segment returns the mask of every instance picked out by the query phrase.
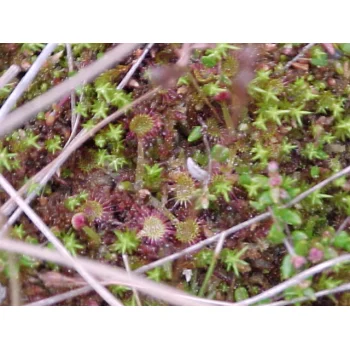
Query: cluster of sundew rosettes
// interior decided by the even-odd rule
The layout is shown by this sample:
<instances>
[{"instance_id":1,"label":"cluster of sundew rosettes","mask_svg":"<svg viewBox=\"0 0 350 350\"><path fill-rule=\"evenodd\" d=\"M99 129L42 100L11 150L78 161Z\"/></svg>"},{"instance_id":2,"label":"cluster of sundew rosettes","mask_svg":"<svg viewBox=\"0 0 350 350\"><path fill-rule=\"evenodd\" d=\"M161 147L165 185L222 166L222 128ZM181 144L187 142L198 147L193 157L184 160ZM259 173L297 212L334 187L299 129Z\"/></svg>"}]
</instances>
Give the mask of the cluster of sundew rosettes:
<instances>
[{"instance_id":1,"label":"cluster of sundew rosettes","mask_svg":"<svg viewBox=\"0 0 350 350\"><path fill-rule=\"evenodd\" d=\"M147 138L151 138L156 136L158 131L160 130L161 123L158 115L150 114L138 114L133 117L130 123L129 128L132 134L135 134L139 140L143 140Z\"/></svg>"},{"instance_id":2,"label":"cluster of sundew rosettes","mask_svg":"<svg viewBox=\"0 0 350 350\"><path fill-rule=\"evenodd\" d=\"M138 233L138 237L143 239L147 243L155 245L158 245L166 240L166 239L171 237L174 231L170 223L166 217L165 217L159 212L153 209L146 209L142 211L141 216L139 220L141 228Z\"/></svg>"},{"instance_id":3,"label":"cluster of sundew rosettes","mask_svg":"<svg viewBox=\"0 0 350 350\"><path fill-rule=\"evenodd\" d=\"M186 207L191 201L193 197L194 193L196 189L195 183L191 176L185 172L177 171L169 174L169 178L174 182L171 188L174 194L175 205L179 204Z\"/></svg>"}]
</instances>

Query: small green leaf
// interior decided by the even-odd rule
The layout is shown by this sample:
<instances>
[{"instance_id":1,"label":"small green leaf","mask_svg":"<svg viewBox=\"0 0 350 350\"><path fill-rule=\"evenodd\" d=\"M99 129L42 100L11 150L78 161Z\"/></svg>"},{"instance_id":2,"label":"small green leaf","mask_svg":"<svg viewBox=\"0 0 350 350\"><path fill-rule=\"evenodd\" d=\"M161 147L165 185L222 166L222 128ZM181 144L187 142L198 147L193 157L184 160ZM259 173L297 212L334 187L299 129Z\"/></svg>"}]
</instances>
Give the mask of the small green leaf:
<instances>
[{"instance_id":1,"label":"small green leaf","mask_svg":"<svg viewBox=\"0 0 350 350\"><path fill-rule=\"evenodd\" d=\"M310 173L313 178L318 178L320 174L320 168L317 166L313 166L311 169Z\"/></svg>"},{"instance_id":2,"label":"small green leaf","mask_svg":"<svg viewBox=\"0 0 350 350\"><path fill-rule=\"evenodd\" d=\"M334 245L336 248L345 249L350 245L350 238L347 232L343 231L342 231L335 237L334 241Z\"/></svg>"},{"instance_id":3,"label":"small green leaf","mask_svg":"<svg viewBox=\"0 0 350 350\"><path fill-rule=\"evenodd\" d=\"M235 290L234 294L236 302L238 302L249 298L249 295L246 288L244 287L240 287Z\"/></svg>"},{"instance_id":4,"label":"small green leaf","mask_svg":"<svg viewBox=\"0 0 350 350\"><path fill-rule=\"evenodd\" d=\"M297 230L292 232L292 237L294 242L297 242L301 240L306 240L308 239L308 235L305 232Z\"/></svg>"},{"instance_id":5,"label":"small green leaf","mask_svg":"<svg viewBox=\"0 0 350 350\"><path fill-rule=\"evenodd\" d=\"M193 142L199 140L202 136L201 127L199 126L197 126L193 128L189 136L188 135L188 140L189 142Z\"/></svg>"},{"instance_id":6,"label":"small green leaf","mask_svg":"<svg viewBox=\"0 0 350 350\"><path fill-rule=\"evenodd\" d=\"M209 55L207 56L203 56L201 60L201 61L205 66L210 68L214 67L217 63L217 58L213 55Z\"/></svg>"},{"instance_id":7,"label":"small green leaf","mask_svg":"<svg viewBox=\"0 0 350 350\"><path fill-rule=\"evenodd\" d=\"M283 209L276 209L275 211L275 215L284 222L291 225L300 225L302 222L300 215L296 212L292 210L285 208L281 208Z\"/></svg>"},{"instance_id":8,"label":"small green leaf","mask_svg":"<svg viewBox=\"0 0 350 350\"><path fill-rule=\"evenodd\" d=\"M350 43L342 43L344 44L339 44L339 47L344 53L349 54L350 54Z\"/></svg>"},{"instance_id":9,"label":"small green leaf","mask_svg":"<svg viewBox=\"0 0 350 350\"><path fill-rule=\"evenodd\" d=\"M214 146L211 151L211 155L213 159L219 162L224 162L228 159L229 155L229 149L226 147L217 144L217 145Z\"/></svg>"},{"instance_id":10,"label":"small green leaf","mask_svg":"<svg viewBox=\"0 0 350 350\"><path fill-rule=\"evenodd\" d=\"M291 277L293 273L294 269L294 268L292 264L292 260L290 255L286 255L283 260L281 267L281 271L282 277L283 279L287 279Z\"/></svg>"},{"instance_id":11,"label":"small green leaf","mask_svg":"<svg viewBox=\"0 0 350 350\"><path fill-rule=\"evenodd\" d=\"M278 244L282 243L285 238L285 237L284 233L280 230L279 226L275 224L273 224L270 229L269 233L267 237L270 242L274 244Z\"/></svg>"},{"instance_id":12,"label":"small green leaf","mask_svg":"<svg viewBox=\"0 0 350 350\"><path fill-rule=\"evenodd\" d=\"M294 247L296 254L300 256L307 256L307 255L309 251L309 245L307 240L301 240L297 242Z\"/></svg>"}]
</instances>

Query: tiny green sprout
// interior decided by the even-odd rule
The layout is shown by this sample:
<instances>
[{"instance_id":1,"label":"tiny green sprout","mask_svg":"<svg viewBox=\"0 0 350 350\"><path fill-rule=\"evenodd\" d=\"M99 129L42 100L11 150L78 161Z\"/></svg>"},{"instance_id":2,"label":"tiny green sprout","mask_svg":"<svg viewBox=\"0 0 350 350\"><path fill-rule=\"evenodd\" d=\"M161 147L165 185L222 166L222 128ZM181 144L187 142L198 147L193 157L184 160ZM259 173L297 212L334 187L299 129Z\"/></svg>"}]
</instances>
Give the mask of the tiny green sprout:
<instances>
[{"instance_id":1,"label":"tiny green sprout","mask_svg":"<svg viewBox=\"0 0 350 350\"><path fill-rule=\"evenodd\" d=\"M227 57L227 51L230 50L238 50L239 48L233 45L228 44L224 43L219 43L221 44L217 44L215 48L206 50L206 52L205 56L203 56L201 60L204 65L210 68L215 66L220 60Z\"/></svg>"},{"instance_id":2,"label":"tiny green sprout","mask_svg":"<svg viewBox=\"0 0 350 350\"><path fill-rule=\"evenodd\" d=\"M96 153L96 164L103 167L109 161L110 157L106 149L99 149Z\"/></svg>"},{"instance_id":3,"label":"tiny green sprout","mask_svg":"<svg viewBox=\"0 0 350 350\"><path fill-rule=\"evenodd\" d=\"M28 51L32 53L42 50L45 46L45 44L41 43L23 43L21 47L21 51Z\"/></svg>"},{"instance_id":4,"label":"tiny green sprout","mask_svg":"<svg viewBox=\"0 0 350 350\"><path fill-rule=\"evenodd\" d=\"M333 195L324 194L319 191L321 190L318 190L310 194L308 198L310 202L313 206L322 206L323 202L323 200L327 198L331 198L332 196Z\"/></svg>"},{"instance_id":5,"label":"tiny green sprout","mask_svg":"<svg viewBox=\"0 0 350 350\"><path fill-rule=\"evenodd\" d=\"M123 133L123 129L121 124L119 124L116 126L111 125L113 124L109 124L109 129L106 133L106 136L109 140L114 141L120 141L122 138Z\"/></svg>"},{"instance_id":6,"label":"tiny green sprout","mask_svg":"<svg viewBox=\"0 0 350 350\"><path fill-rule=\"evenodd\" d=\"M62 148L60 144L61 144L61 140L60 136L56 135L53 138L46 140L45 145L47 149L47 151L53 154L57 153L56 152L61 150Z\"/></svg>"},{"instance_id":7,"label":"tiny green sprout","mask_svg":"<svg viewBox=\"0 0 350 350\"><path fill-rule=\"evenodd\" d=\"M291 255L287 254L283 259L281 266L281 273L282 279L286 280L287 279L291 277L295 273L295 269L292 262L292 258Z\"/></svg>"},{"instance_id":8,"label":"tiny green sprout","mask_svg":"<svg viewBox=\"0 0 350 350\"><path fill-rule=\"evenodd\" d=\"M13 165L12 163L17 154L15 153L8 153L8 151L6 147L1 147L0 150L0 172L4 168L10 171L13 169Z\"/></svg>"},{"instance_id":9,"label":"tiny green sprout","mask_svg":"<svg viewBox=\"0 0 350 350\"><path fill-rule=\"evenodd\" d=\"M302 221L301 217L300 216L296 211L286 208L275 208L273 211L275 218L281 222L290 225L301 225Z\"/></svg>"},{"instance_id":10,"label":"tiny green sprout","mask_svg":"<svg viewBox=\"0 0 350 350\"><path fill-rule=\"evenodd\" d=\"M276 223L275 223L271 225L269 232L267 236L268 241L269 241L273 244L280 244L284 241L285 237L283 231L280 226L281 226L280 224Z\"/></svg>"},{"instance_id":11,"label":"tiny green sprout","mask_svg":"<svg viewBox=\"0 0 350 350\"><path fill-rule=\"evenodd\" d=\"M232 270L238 278L240 274L240 269L244 266L248 266L249 264L245 261L240 259L241 256L247 251L248 247L243 247L240 251L227 249L227 248L223 249L223 250L221 254L221 259L226 266L226 270L228 271Z\"/></svg>"},{"instance_id":12,"label":"tiny green sprout","mask_svg":"<svg viewBox=\"0 0 350 350\"><path fill-rule=\"evenodd\" d=\"M82 192L82 193L76 196L72 196L67 198L64 202L65 207L70 211L73 211L84 202L87 198L87 194L86 192Z\"/></svg>"},{"instance_id":13,"label":"tiny green sprout","mask_svg":"<svg viewBox=\"0 0 350 350\"><path fill-rule=\"evenodd\" d=\"M217 144L211 149L211 158L219 162L224 162L228 159L230 155L230 151L227 147Z\"/></svg>"},{"instance_id":14,"label":"tiny green sprout","mask_svg":"<svg viewBox=\"0 0 350 350\"><path fill-rule=\"evenodd\" d=\"M249 197L254 197L258 196L259 192L260 191L269 188L268 179L267 177L262 175L258 175L251 177L242 175L240 178L240 181L247 190L248 192Z\"/></svg>"},{"instance_id":15,"label":"tiny green sprout","mask_svg":"<svg viewBox=\"0 0 350 350\"><path fill-rule=\"evenodd\" d=\"M113 251L117 252L121 254L130 254L134 253L137 249L140 243L140 242L135 232L131 231L127 231L123 232L115 230L114 232L117 237L117 241L111 246L110 245L110 250Z\"/></svg>"},{"instance_id":16,"label":"tiny green sprout","mask_svg":"<svg viewBox=\"0 0 350 350\"><path fill-rule=\"evenodd\" d=\"M41 187L40 183L33 182L30 180L29 179L30 183L29 181L28 193L29 194L35 193L37 195L40 193Z\"/></svg>"},{"instance_id":17,"label":"tiny green sprout","mask_svg":"<svg viewBox=\"0 0 350 350\"><path fill-rule=\"evenodd\" d=\"M262 112L266 117L267 119L272 121L276 123L277 125L281 126L282 124L282 122L281 117L284 115L289 113L291 111L287 110L279 110L278 107L274 106L272 106L267 109L262 111Z\"/></svg>"},{"instance_id":18,"label":"tiny green sprout","mask_svg":"<svg viewBox=\"0 0 350 350\"><path fill-rule=\"evenodd\" d=\"M232 186L232 182L225 178L225 176L221 175L215 175L210 185L210 190L215 196L219 196L222 195L226 202L229 202L229 194L232 190L233 184Z\"/></svg>"},{"instance_id":19,"label":"tiny green sprout","mask_svg":"<svg viewBox=\"0 0 350 350\"><path fill-rule=\"evenodd\" d=\"M276 96L280 93L279 92L275 87L271 86L270 86L266 89L262 89L258 87L255 87L252 89L259 93L263 96L263 102L267 103L272 101L277 102L279 102L279 98Z\"/></svg>"},{"instance_id":20,"label":"tiny green sprout","mask_svg":"<svg viewBox=\"0 0 350 350\"><path fill-rule=\"evenodd\" d=\"M116 90L110 82L101 83L95 82L95 88L98 98L104 98L107 103L111 103L114 93Z\"/></svg>"},{"instance_id":21,"label":"tiny green sprout","mask_svg":"<svg viewBox=\"0 0 350 350\"><path fill-rule=\"evenodd\" d=\"M342 100L338 100L338 101L333 103L330 107L330 109L332 112L333 117L337 119L341 117L342 116L345 109L344 110L343 105L344 101Z\"/></svg>"},{"instance_id":22,"label":"tiny green sprout","mask_svg":"<svg viewBox=\"0 0 350 350\"><path fill-rule=\"evenodd\" d=\"M83 116L85 118L89 117L88 116L88 108L86 104L82 102L78 102L74 110L75 114Z\"/></svg>"},{"instance_id":23,"label":"tiny green sprout","mask_svg":"<svg viewBox=\"0 0 350 350\"><path fill-rule=\"evenodd\" d=\"M89 130L93 129L96 124L95 120L93 119L88 120L85 124L84 122L82 125L85 130Z\"/></svg>"},{"instance_id":24,"label":"tiny green sprout","mask_svg":"<svg viewBox=\"0 0 350 350\"><path fill-rule=\"evenodd\" d=\"M87 200L89 195L87 191L83 191L76 196L76 197L82 202Z\"/></svg>"},{"instance_id":25,"label":"tiny green sprout","mask_svg":"<svg viewBox=\"0 0 350 350\"><path fill-rule=\"evenodd\" d=\"M83 230L90 240L91 244L96 246L100 246L101 242L101 239L99 235L96 231L91 228L87 226L85 226L82 228Z\"/></svg>"},{"instance_id":26,"label":"tiny green sprout","mask_svg":"<svg viewBox=\"0 0 350 350\"><path fill-rule=\"evenodd\" d=\"M334 239L334 243L333 241L334 247L346 250L346 251L350 251L350 237L348 233L344 231L341 231Z\"/></svg>"},{"instance_id":27,"label":"tiny green sprout","mask_svg":"<svg viewBox=\"0 0 350 350\"><path fill-rule=\"evenodd\" d=\"M145 176L144 174L145 187L150 188L154 188L159 186L161 181L161 176L164 169L157 164L155 164L151 166L145 164Z\"/></svg>"},{"instance_id":28,"label":"tiny green sprout","mask_svg":"<svg viewBox=\"0 0 350 350\"><path fill-rule=\"evenodd\" d=\"M320 139L320 142L325 144L329 144L333 143L336 139L337 138L333 135L329 133L326 133L322 135Z\"/></svg>"},{"instance_id":29,"label":"tiny green sprout","mask_svg":"<svg viewBox=\"0 0 350 350\"><path fill-rule=\"evenodd\" d=\"M310 160L318 159L323 160L328 158L328 154L321 149L319 145L317 146L313 143L307 143L304 150L302 151L302 155L303 155Z\"/></svg>"},{"instance_id":30,"label":"tiny green sprout","mask_svg":"<svg viewBox=\"0 0 350 350\"><path fill-rule=\"evenodd\" d=\"M41 146L37 143L37 139L41 136L39 135L35 135L32 131L28 131L27 133L26 131L26 136L24 139L24 143L27 148L33 147L37 149L41 149Z\"/></svg>"},{"instance_id":31,"label":"tiny green sprout","mask_svg":"<svg viewBox=\"0 0 350 350\"><path fill-rule=\"evenodd\" d=\"M265 83L269 81L270 80L270 76L272 72L271 70L259 70L258 72L257 70L256 76L254 80L255 83Z\"/></svg>"},{"instance_id":32,"label":"tiny green sprout","mask_svg":"<svg viewBox=\"0 0 350 350\"><path fill-rule=\"evenodd\" d=\"M64 235L63 236L63 242L66 249L74 256L78 255L77 254L77 250L80 250L84 248L85 247L81 244L79 242L75 236L75 235L72 231L70 234L68 233Z\"/></svg>"},{"instance_id":33,"label":"tiny green sprout","mask_svg":"<svg viewBox=\"0 0 350 350\"><path fill-rule=\"evenodd\" d=\"M338 121L336 125L335 126L336 131L335 135L343 141L345 141L346 138L350 138L350 119L348 116L348 118Z\"/></svg>"},{"instance_id":34,"label":"tiny green sprout","mask_svg":"<svg viewBox=\"0 0 350 350\"><path fill-rule=\"evenodd\" d=\"M222 92L224 92L227 90L223 88L221 88L215 83L207 83L209 84L205 84L202 88L203 93L208 96L213 97L211 96L215 96Z\"/></svg>"},{"instance_id":35,"label":"tiny green sprout","mask_svg":"<svg viewBox=\"0 0 350 350\"><path fill-rule=\"evenodd\" d=\"M304 106L303 104L302 106L298 107L291 107L289 111L289 115L293 118L296 119L297 123L301 128L303 124L302 122L302 119L301 119L303 116L312 114L312 112L303 110Z\"/></svg>"},{"instance_id":36,"label":"tiny green sprout","mask_svg":"<svg viewBox=\"0 0 350 350\"><path fill-rule=\"evenodd\" d=\"M293 149L295 149L298 147L295 145L291 145L293 144L289 143L284 139L281 145L281 153L285 155L289 155Z\"/></svg>"},{"instance_id":37,"label":"tiny green sprout","mask_svg":"<svg viewBox=\"0 0 350 350\"><path fill-rule=\"evenodd\" d=\"M320 168L317 166L312 166L310 170L310 173L311 177L316 179L319 178L320 174Z\"/></svg>"},{"instance_id":38,"label":"tiny green sprout","mask_svg":"<svg viewBox=\"0 0 350 350\"><path fill-rule=\"evenodd\" d=\"M23 225L24 224L19 224L21 225L14 225L11 231L12 236L13 236L22 240L23 239L25 235L25 231Z\"/></svg>"},{"instance_id":39,"label":"tiny green sprout","mask_svg":"<svg viewBox=\"0 0 350 350\"><path fill-rule=\"evenodd\" d=\"M186 75L187 76L183 76L178 79L177 86L186 85L188 86L190 83L189 77Z\"/></svg>"},{"instance_id":40,"label":"tiny green sprout","mask_svg":"<svg viewBox=\"0 0 350 350\"><path fill-rule=\"evenodd\" d=\"M238 302L249 298L249 295L247 289L244 287L239 287L235 290L234 294L236 302Z\"/></svg>"},{"instance_id":41,"label":"tiny green sprout","mask_svg":"<svg viewBox=\"0 0 350 350\"><path fill-rule=\"evenodd\" d=\"M266 165L269 159L270 153L270 151L259 143L257 143L252 149L252 153L256 154L252 158L252 160L259 160L262 165Z\"/></svg>"},{"instance_id":42,"label":"tiny green sprout","mask_svg":"<svg viewBox=\"0 0 350 350\"><path fill-rule=\"evenodd\" d=\"M124 286L116 285L112 285L114 286L109 286L110 291L115 295L118 297L123 297L125 293L129 291L131 289L129 288Z\"/></svg>"},{"instance_id":43,"label":"tiny green sprout","mask_svg":"<svg viewBox=\"0 0 350 350\"><path fill-rule=\"evenodd\" d=\"M8 83L10 84L7 84L1 88L0 89L0 99L4 99L8 97L10 94L14 86L14 84L12 83Z\"/></svg>"},{"instance_id":44,"label":"tiny green sprout","mask_svg":"<svg viewBox=\"0 0 350 350\"><path fill-rule=\"evenodd\" d=\"M260 115L253 123L254 126L261 130L266 131L267 131L266 120L267 122L266 118L263 117L265 116Z\"/></svg>"},{"instance_id":45,"label":"tiny green sprout","mask_svg":"<svg viewBox=\"0 0 350 350\"><path fill-rule=\"evenodd\" d=\"M106 136L107 135L101 133L97 134L94 138L94 141L97 147L102 148L104 148L106 146L107 142Z\"/></svg>"},{"instance_id":46,"label":"tiny green sprout","mask_svg":"<svg viewBox=\"0 0 350 350\"><path fill-rule=\"evenodd\" d=\"M160 177L162 172L164 169L157 164L150 166L149 165L145 165L146 175L147 176L151 179L149 180L156 180Z\"/></svg>"},{"instance_id":47,"label":"tiny green sprout","mask_svg":"<svg viewBox=\"0 0 350 350\"><path fill-rule=\"evenodd\" d=\"M116 172L118 172L123 166L127 164L127 160L123 157L119 157L111 155L109 161L109 167L115 171Z\"/></svg>"},{"instance_id":48,"label":"tiny green sprout","mask_svg":"<svg viewBox=\"0 0 350 350\"><path fill-rule=\"evenodd\" d=\"M213 251L207 248L205 248L195 255L195 263L198 268L203 268L208 267L211 263L214 254Z\"/></svg>"},{"instance_id":49,"label":"tiny green sprout","mask_svg":"<svg viewBox=\"0 0 350 350\"><path fill-rule=\"evenodd\" d=\"M165 279L166 279L167 275L166 272L163 267L157 267L147 272L147 274L148 278L156 282L160 282Z\"/></svg>"},{"instance_id":50,"label":"tiny green sprout","mask_svg":"<svg viewBox=\"0 0 350 350\"><path fill-rule=\"evenodd\" d=\"M328 63L328 56L320 46L315 46L317 47L314 47L311 53L311 62L313 65L320 66L326 66Z\"/></svg>"},{"instance_id":51,"label":"tiny green sprout","mask_svg":"<svg viewBox=\"0 0 350 350\"><path fill-rule=\"evenodd\" d=\"M202 137L202 131L200 126L195 126L197 127L194 127L188 137L188 142L194 142L198 140Z\"/></svg>"},{"instance_id":52,"label":"tiny green sprout","mask_svg":"<svg viewBox=\"0 0 350 350\"><path fill-rule=\"evenodd\" d=\"M95 117L102 118L106 118L107 116L108 108L107 103L101 100L96 100L92 107L92 112L93 112Z\"/></svg>"},{"instance_id":53,"label":"tiny green sprout","mask_svg":"<svg viewBox=\"0 0 350 350\"><path fill-rule=\"evenodd\" d=\"M131 94L126 94L124 91L120 90L115 90L114 93L111 103L114 106L118 107L119 109L128 105L132 102L132 99Z\"/></svg>"}]
</instances>

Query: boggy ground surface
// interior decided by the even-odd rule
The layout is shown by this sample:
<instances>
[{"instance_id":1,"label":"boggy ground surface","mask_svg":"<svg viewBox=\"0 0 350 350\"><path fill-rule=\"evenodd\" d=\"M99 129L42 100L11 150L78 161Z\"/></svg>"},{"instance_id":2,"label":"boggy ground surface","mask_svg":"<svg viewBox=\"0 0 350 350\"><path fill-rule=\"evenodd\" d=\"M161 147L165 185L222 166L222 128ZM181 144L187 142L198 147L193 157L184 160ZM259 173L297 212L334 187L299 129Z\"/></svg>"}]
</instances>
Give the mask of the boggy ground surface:
<instances>
[{"instance_id":1,"label":"boggy ground surface","mask_svg":"<svg viewBox=\"0 0 350 350\"><path fill-rule=\"evenodd\" d=\"M210 276L208 269L213 260L215 244L147 272L149 278L207 298L226 301L240 301L270 288L311 266L350 251L350 240L346 224L339 233L338 229L350 213L350 184L346 178L341 178L289 209L278 209L281 205L349 164L350 119L349 114L350 44L314 45L300 60L285 68L306 44L208 45L191 51L188 61L182 68L175 65L184 50L180 44L155 44L123 91L115 88L144 49L137 50L121 64L104 73L91 83L77 89L75 113L81 115L79 129L88 128L157 85L162 87L153 97L134 107L115 122L103 129L74 153L32 203L32 207L72 253L124 268L122 254L127 254L132 270L178 251L268 210L273 213L273 218L255 224L228 237ZM41 114L0 142L0 170L17 190L59 154L68 140L72 129L71 101L68 96ZM80 286L81 279L74 271L22 255L18 260L22 303L26 304ZM65 46L60 44L16 106L21 105L70 77ZM0 44L0 72L6 71L11 64L18 64L23 71L13 81L0 90L0 103L4 102L45 45L39 44ZM305 296L349 282L348 265L340 265L321 273L297 286L287 289L280 298L289 299ZM78 70L96 60L114 44L73 44L74 70ZM50 246L47 240L23 214L8 234L13 238L44 246ZM66 301L60 305L105 305L98 295L91 293ZM303 303L318 305L348 305L349 294L345 293ZM109 286L110 290L126 305L135 305L132 290L120 286ZM7 254L0 252L0 284L7 287L9 272ZM142 305L160 305L160 302L141 295ZM0 198L2 205L9 197L1 191ZM8 295L2 305L11 303Z\"/></svg>"}]
</instances>

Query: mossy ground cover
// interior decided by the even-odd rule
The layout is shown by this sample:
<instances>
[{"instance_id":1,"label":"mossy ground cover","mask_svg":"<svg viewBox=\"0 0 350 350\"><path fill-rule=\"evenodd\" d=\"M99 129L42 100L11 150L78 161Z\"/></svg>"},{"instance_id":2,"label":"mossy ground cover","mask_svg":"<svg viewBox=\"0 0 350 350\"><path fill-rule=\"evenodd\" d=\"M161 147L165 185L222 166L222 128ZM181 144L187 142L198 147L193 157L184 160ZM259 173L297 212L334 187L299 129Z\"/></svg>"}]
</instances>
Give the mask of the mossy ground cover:
<instances>
[{"instance_id":1,"label":"mossy ground cover","mask_svg":"<svg viewBox=\"0 0 350 350\"><path fill-rule=\"evenodd\" d=\"M182 44L155 44L126 86L121 91L117 87L144 49L138 49L120 64L103 73L92 82L76 89L76 103L73 111L69 96L57 102L24 126L0 140L0 171L17 190L62 152L72 132L72 115L80 116L78 130L91 128L106 117L157 86L159 90L152 97L128 110L124 115L101 130L74 153L44 188L39 191L31 206L64 244L70 253L124 268L123 254L128 256L131 271L186 248L268 210L272 217L241 230L225 239L223 247L215 253L215 244L146 272L148 278L206 298L232 302L252 297L317 264L350 251L350 238L346 219L350 214L350 182L343 176L290 208L282 207L301 193L349 165L350 113L350 94L350 44L315 44L299 59L288 65L306 44L223 44L200 46L191 51L185 65L177 65L183 49ZM17 260L21 289L21 304L30 303L78 286L79 278L74 270L21 255ZM306 296L310 298L304 305L349 305L349 293L342 293L313 300L314 293L350 282L349 265L335 266L285 291L278 297L286 300ZM16 106L23 105L76 73L69 71L65 45L58 46ZM3 104L43 49L44 44L0 44L0 72L4 72L14 63L22 69L16 78L0 90L0 104ZM8 232L12 238L47 247L52 246L31 221L22 215ZM72 44L75 72L95 61L115 44ZM105 305L98 295L91 293L60 303L64 305ZM110 289L125 305L135 305L135 297L131 289L114 285ZM8 254L0 252L0 283L6 287L9 282ZM142 305L159 305L163 303L140 294ZM1 205L8 200L3 190L0 194ZM2 304L10 304L8 296Z\"/></svg>"}]
</instances>

